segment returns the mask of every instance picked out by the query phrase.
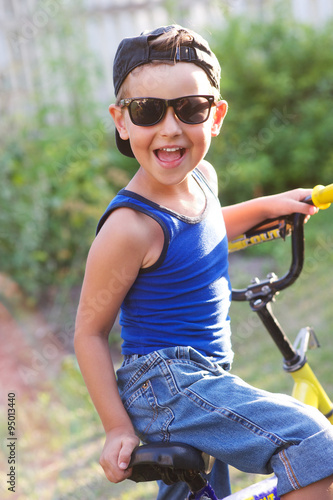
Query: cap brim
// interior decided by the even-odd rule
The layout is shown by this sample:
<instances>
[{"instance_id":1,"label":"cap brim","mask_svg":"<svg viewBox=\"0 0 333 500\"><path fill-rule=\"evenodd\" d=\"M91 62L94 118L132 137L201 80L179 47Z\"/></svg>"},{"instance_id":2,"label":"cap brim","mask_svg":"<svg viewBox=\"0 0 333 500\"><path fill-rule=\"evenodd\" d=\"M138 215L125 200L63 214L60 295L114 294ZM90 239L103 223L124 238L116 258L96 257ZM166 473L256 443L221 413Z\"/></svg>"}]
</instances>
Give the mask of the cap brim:
<instances>
[{"instance_id":1,"label":"cap brim","mask_svg":"<svg viewBox=\"0 0 333 500\"><path fill-rule=\"evenodd\" d=\"M122 140L117 129L115 131L116 144L118 148L119 151L126 156L130 157L131 158L135 158L135 157L131 148L129 140Z\"/></svg>"}]
</instances>

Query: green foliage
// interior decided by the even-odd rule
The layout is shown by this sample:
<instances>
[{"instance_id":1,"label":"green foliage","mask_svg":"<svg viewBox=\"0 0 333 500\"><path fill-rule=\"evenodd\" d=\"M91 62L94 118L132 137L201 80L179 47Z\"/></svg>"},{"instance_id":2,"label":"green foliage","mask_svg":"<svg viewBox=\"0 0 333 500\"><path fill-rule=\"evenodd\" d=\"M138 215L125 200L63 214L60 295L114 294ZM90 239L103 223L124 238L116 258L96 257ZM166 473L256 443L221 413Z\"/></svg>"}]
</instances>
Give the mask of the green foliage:
<instances>
[{"instance_id":1,"label":"green foliage","mask_svg":"<svg viewBox=\"0 0 333 500\"><path fill-rule=\"evenodd\" d=\"M101 80L101 71L98 63L88 48L80 18L69 14L65 8L50 18L46 31L41 29L35 34L43 64L44 79L35 74L35 92L29 103L31 110L28 118L21 116L8 117L14 133L2 134L1 138L0 175L1 192L0 203L0 271L8 274L19 284L33 302L41 298L49 285L70 286L81 283L88 249L93 239L97 222L112 197L129 179L136 165L118 153L114 143L114 131L107 103L103 106L96 101L96 91ZM6 121L1 121L2 127L6 127Z\"/></svg>"},{"instance_id":2,"label":"green foliage","mask_svg":"<svg viewBox=\"0 0 333 500\"><path fill-rule=\"evenodd\" d=\"M22 131L19 139L6 144L5 152L0 159L1 183L2 189L0 213L0 253L1 270L9 274L30 296L38 298L47 285L72 285L81 281L88 248L94 236L96 223L113 195L129 178L110 139L111 131L105 128L104 122L95 122L79 128L60 126L48 126L39 130L37 135L28 129Z\"/></svg>"},{"instance_id":3,"label":"green foliage","mask_svg":"<svg viewBox=\"0 0 333 500\"><path fill-rule=\"evenodd\" d=\"M219 139L213 140L208 158L218 170L221 194L224 205L262 194L269 194L301 185L309 187L332 182L333 152L332 134L333 130L332 99L333 77L333 35L332 24L318 28L300 24L280 15L270 22L247 22L243 19L229 19L226 27L213 35L211 44L219 59L222 69L221 89L222 95L229 103L229 110Z\"/></svg>"},{"instance_id":4,"label":"green foliage","mask_svg":"<svg viewBox=\"0 0 333 500\"><path fill-rule=\"evenodd\" d=\"M96 224L112 196L125 185L136 169L137 163L119 154L114 143L112 121L107 112L108 103L102 105L95 100L96 92L103 84L100 66L89 50L77 17L66 15L66 9L61 9L44 32L38 32L40 50L43 54L46 83L36 77L36 94L29 104L32 110L28 119L21 117L9 118L15 132L1 137L0 178L1 187L0 208L0 271L9 274L33 300L39 300L49 285L72 285L81 283L87 253L95 231ZM320 29L302 25L280 16L271 21L257 23L230 17L224 27L213 35L211 44L222 65L222 94L229 103L229 111L220 137L213 140L208 158L218 170L221 198L224 205L259 195L271 193L301 185L310 186L332 182L333 152L332 140L333 116L331 111L333 80L333 30L330 24Z\"/></svg>"}]
</instances>

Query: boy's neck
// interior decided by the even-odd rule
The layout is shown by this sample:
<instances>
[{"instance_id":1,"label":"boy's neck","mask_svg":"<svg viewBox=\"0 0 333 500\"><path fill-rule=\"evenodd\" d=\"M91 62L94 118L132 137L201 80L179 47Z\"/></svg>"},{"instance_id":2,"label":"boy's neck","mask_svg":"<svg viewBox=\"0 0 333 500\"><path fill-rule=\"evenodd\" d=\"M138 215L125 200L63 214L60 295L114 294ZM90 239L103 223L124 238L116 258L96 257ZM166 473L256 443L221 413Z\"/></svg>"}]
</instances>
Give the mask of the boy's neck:
<instances>
[{"instance_id":1,"label":"boy's neck","mask_svg":"<svg viewBox=\"0 0 333 500\"><path fill-rule=\"evenodd\" d=\"M183 215L190 217L197 217L204 211L206 204L206 198L205 194L198 183L190 172L182 182L178 184L168 186L159 184L148 179L142 169L139 170L125 188L150 200L159 205L163 206Z\"/></svg>"}]
</instances>

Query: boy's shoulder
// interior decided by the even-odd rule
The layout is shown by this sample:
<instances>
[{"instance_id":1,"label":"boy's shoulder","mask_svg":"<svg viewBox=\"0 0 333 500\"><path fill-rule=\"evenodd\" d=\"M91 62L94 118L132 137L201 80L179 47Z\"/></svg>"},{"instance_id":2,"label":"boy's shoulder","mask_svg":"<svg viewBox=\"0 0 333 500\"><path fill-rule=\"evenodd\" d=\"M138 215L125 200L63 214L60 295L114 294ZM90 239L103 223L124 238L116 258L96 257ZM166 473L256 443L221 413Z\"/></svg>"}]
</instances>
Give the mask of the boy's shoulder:
<instances>
[{"instance_id":1,"label":"boy's shoulder","mask_svg":"<svg viewBox=\"0 0 333 500\"><path fill-rule=\"evenodd\" d=\"M158 223L147 215L127 207L120 207L111 212L98 234L94 243L96 245L107 246L110 250L110 254L115 252L129 258L133 255L142 259L142 267L149 267L158 258L163 247L164 239L163 231Z\"/></svg>"},{"instance_id":2,"label":"boy's shoulder","mask_svg":"<svg viewBox=\"0 0 333 500\"><path fill-rule=\"evenodd\" d=\"M218 194L218 177L215 168L208 161L204 160L203 159L198 167L198 170L203 174L207 181L209 185L216 195Z\"/></svg>"},{"instance_id":3,"label":"boy's shoulder","mask_svg":"<svg viewBox=\"0 0 333 500\"><path fill-rule=\"evenodd\" d=\"M139 239L144 239L150 231L150 223L151 219L144 214L129 207L124 206L116 208L112 211L101 228L97 236L97 239L100 235L103 238L121 239L128 242L132 239L136 240Z\"/></svg>"}]
</instances>

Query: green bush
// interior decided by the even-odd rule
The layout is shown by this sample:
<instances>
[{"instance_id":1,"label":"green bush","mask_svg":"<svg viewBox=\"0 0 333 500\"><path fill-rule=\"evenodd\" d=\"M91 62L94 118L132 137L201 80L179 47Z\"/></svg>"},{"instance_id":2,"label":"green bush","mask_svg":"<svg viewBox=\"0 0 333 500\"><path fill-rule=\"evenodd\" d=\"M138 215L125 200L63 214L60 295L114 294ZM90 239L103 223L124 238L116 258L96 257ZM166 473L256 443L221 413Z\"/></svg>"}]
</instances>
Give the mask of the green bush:
<instances>
[{"instance_id":1,"label":"green bush","mask_svg":"<svg viewBox=\"0 0 333 500\"><path fill-rule=\"evenodd\" d=\"M52 56L52 41L48 32L41 44L45 53L45 71L51 75L46 99L36 83L36 113L29 116L29 121L21 118L20 126L10 140L1 139L0 176L1 187L0 208L0 271L9 274L34 301L41 298L50 285L72 285L81 283L87 253L95 231L96 224L110 199L132 176L137 166L136 162L120 155L115 147L111 122L106 105L94 103L93 89L102 84L98 65L87 49L73 18L67 19L63 10L53 23L64 50ZM243 19L230 18L223 28L213 34L211 44L222 65L222 94L229 103L229 111L220 137L213 140L208 158L219 172L221 202L225 204L302 185L307 186L332 182L333 158L332 132L333 128L332 101L333 75L333 32L331 23L319 29L299 24L280 17L270 22L250 23ZM54 100L59 82L66 83L70 101L55 105ZM72 47L70 52L65 50L66 46Z\"/></svg>"},{"instance_id":2,"label":"green bush","mask_svg":"<svg viewBox=\"0 0 333 500\"><path fill-rule=\"evenodd\" d=\"M231 203L259 195L272 193L302 185L309 187L333 182L333 151L332 134L333 130L332 99L333 77L333 26L331 22L325 26L317 28L297 23L289 18L279 16L272 21L247 23L244 19L229 19L227 25L212 36L212 45L222 66L221 93L230 105L220 137L212 141L212 147L208 158L218 170L223 203Z\"/></svg>"},{"instance_id":3,"label":"green bush","mask_svg":"<svg viewBox=\"0 0 333 500\"><path fill-rule=\"evenodd\" d=\"M90 126L75 130L63 127L46 127L34 138L30 130L23 133L20 139L7 144L5 152L0 159L1 182L2 190L0 213L0 254L1 270L10 275L34 299L39 299L47 287L61 285L71 286L81 282L88 249L94 235L97 222L106 207L109 200L128 179L130 175L122 168L122 160L115 150L110 131L103 131L101 122Z\"/></svg>"},{"instance_id":4,"label":"green bush","mask_svg":"<svg viewBox=\"0 0 333 500\"><path fill-rule=\"evenodd\" d=\"M96 90L101 83L101 67L89 48L82 28L80 16L73 16L73 12L63 8L50 20L46 31L40 30L36 35L46 81L41 79L39 74L34 75L34 93L29 102L30 111L29 116L12 116L0 121L2 128L7 128L7 134L1 134L0 179L1 188L0 207L0 271L9 275L18 283L34 303L45 296L45 291L58 286L69 287L81 283L88 249L93 239L97 222L112 197L130 179L126 169L133 169L133 163L118 153L114 143L114 131L107 104L96 103Z\"/></svg>"}]
</instances>

